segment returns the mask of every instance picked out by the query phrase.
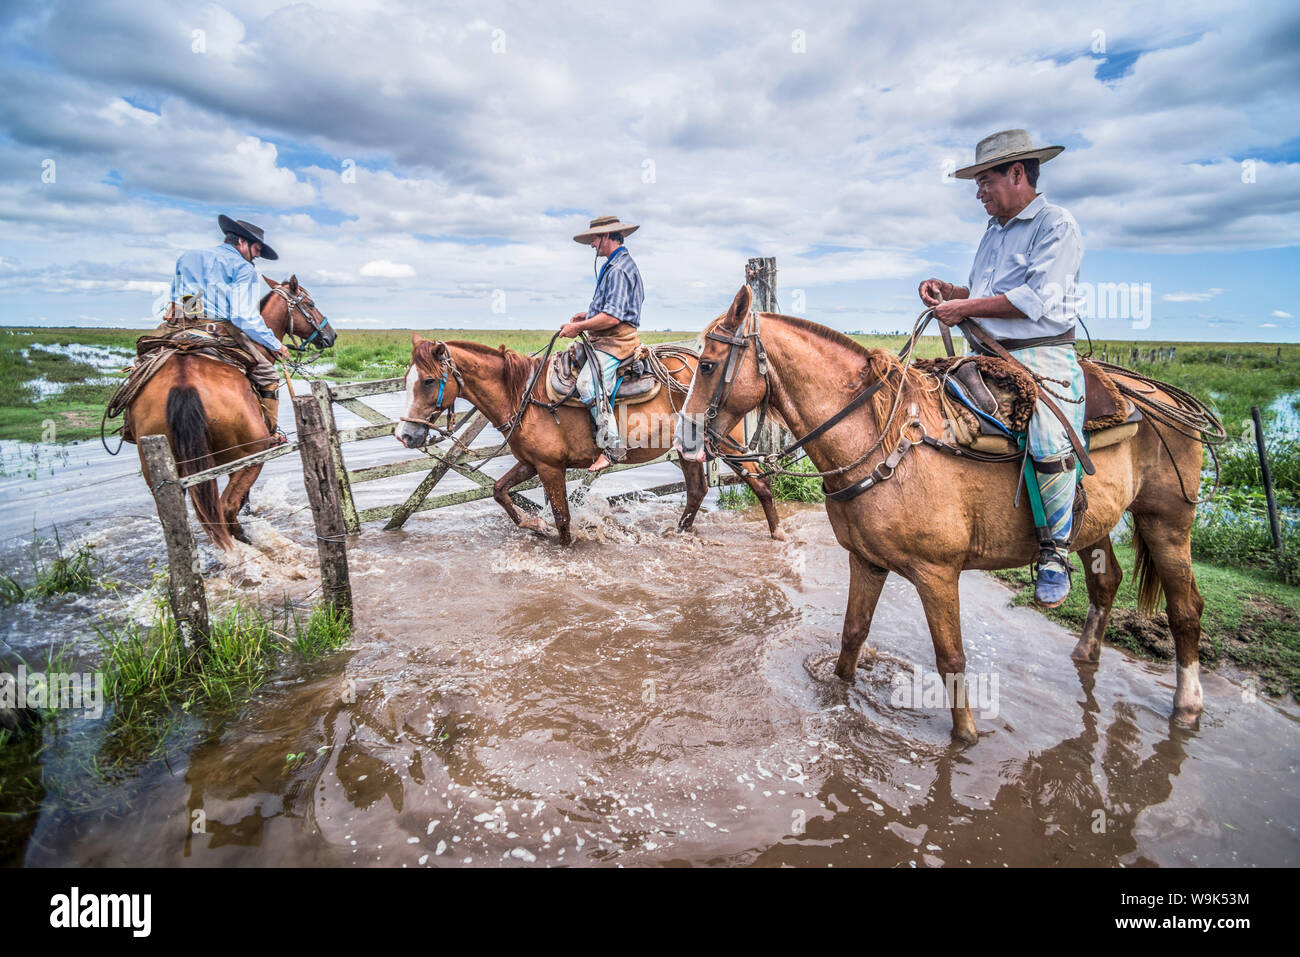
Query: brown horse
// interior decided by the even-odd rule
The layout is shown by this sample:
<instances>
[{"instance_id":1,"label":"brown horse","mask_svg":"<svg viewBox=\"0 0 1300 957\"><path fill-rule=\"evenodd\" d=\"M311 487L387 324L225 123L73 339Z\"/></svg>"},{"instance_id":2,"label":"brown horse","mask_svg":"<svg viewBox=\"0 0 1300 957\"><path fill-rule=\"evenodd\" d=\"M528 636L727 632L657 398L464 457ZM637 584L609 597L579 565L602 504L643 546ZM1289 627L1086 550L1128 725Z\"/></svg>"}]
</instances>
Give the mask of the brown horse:
<instances>
[{"instance_id":1,"label":"brown horse","mask_svg":"<svg viewBox=\"0 0 1300 957\"><path fill-rule=\"evenodd\" d=\"M407 375L406 419L430 421L452 406L459 394L479 409L500 430L519 409L541 359L526 357L503 346L498 349L468 341L432 342L414 333L412 359ZM599 453L594 444L591 413L584 407L561 406L553 413L531 402L507 440L518 463L494 483L494 498L516 525L541 533L545 531L539 517L522 516L508 495L510 489L538 474L553 513L560 544L571 543L569 506L566 496L566 469L588 467ZM632 465L653 460L671 448L675 414L679 411L682 397L664 386L656 397L641 404L619 407L619 415L627 424L629 450L624 461ZM708 488L704 463L680 460L688 494L678 528L689 529ZM756 469L737 471L760 500L773 538L784 539L768 483L753 476ZM419 422L403 421L394 434L407 447L423 446L428 441L429 428ZM686 385L695 371L694 357L683 355L672 377ZM531 396L541 402L546 402L544 383L539 375Z\"/></svg>"},{"instance_id":2,"label":"brown horse","mask_svg":"<svg viewBox=\"0 0 1300 957\"><path fill-rule=\"evenodd\" d=\"M181 476L211 468L272 447L272 439L249 379L236 367L208 356L177 354L167 361L144 386L126 410L135 437L159 433L167 436ZM322 350L333 344L337 335L294 275L283 284L266 279L271 291L260 302L259 310L270 331L281 341L290 332ZM262 468L260 463L233 472L219 498L215 479L190 487L192 502L199 521L214 545L225 550L232 546L232 538L248 542L237 516ZM142 451L141 462L145 480L152 485Z\"/></svg>"},{"instance_id":3,"label":"brown horse","mask_svg":"<svg viewBox=\"0 0 1300 957\"><path fill-rule=\"evenodd\" d=\"M972 744L978 738L965 693L965 662L959 617L958 576L963 569L1003 569L1028 565L1039 550L1028 505L1013 509L1020 474L1018 463L982 464L919 444L921 432L940 438L945 427L934 378L904 365L888 350L866 349L833 330L794 317L762 313L754 327L768 353L767 383L750 356L742 356L731 390L718 412L714 427L720 433L761 402L768 387L772 408L799 437L832 417L865 388L883 379L887 384L863 406L807 444L806 451L819 472L853 463L885 434L879 448L858 467L824 480L829 493L849 487L879 468L883 480L858 496L825 505L838 542L849 552L850 588L836 675L851 682L888 572L900 574L918 589L932 637L938 669L950 694L954 738ZM1202 460L1202 443L1169 428L1157 432L1147 416L1135 437L1091 454L1097 472L1085 478L1087 505L1073 547L1080 554L1089 596L1088 615L1072 657L1082 662L1096 662L1121 575L1108 535L1126 510L1132 514L1140 609L1149 613L1163 589L1177 652L1177 681L1172 714L1176 723L1194 726L1203 708L1197 652L1203 603L1192 573L1190 538ZM706 344L678 436L685 455L702 456L706 440L687 424L706 411L732 344L711 339ZM753 296L743 287L728 312L709 328L731 337L747 325ZM880 465L899 444L901 434L918 443L891 470ZM903 414L890 418L896 402Z\"/></svg>"}]
</instances>

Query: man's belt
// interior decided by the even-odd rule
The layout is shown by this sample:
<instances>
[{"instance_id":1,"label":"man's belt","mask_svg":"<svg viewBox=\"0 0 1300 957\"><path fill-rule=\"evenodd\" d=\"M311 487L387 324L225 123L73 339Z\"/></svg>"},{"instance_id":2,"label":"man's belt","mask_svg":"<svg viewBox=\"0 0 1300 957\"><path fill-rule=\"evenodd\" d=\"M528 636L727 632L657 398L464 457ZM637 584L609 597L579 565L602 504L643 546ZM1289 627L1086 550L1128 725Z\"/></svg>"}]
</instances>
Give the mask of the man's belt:
<instances>
[{"instance_id":1,"label":"man's belt","mask_svg":"<svg viewBox=\"0 0 1300 957\"><path fill-rule=\"evenodd\" d=\"M1056 335L1021 339L1007 338L993 340L1005 350L1012 351L1043 346L1069 345L1075 343L1075 333L1072 329L1066 332ZM978 353L991 355L995 353L983 347L978 339L971 339L972 346Z\"/></svg>"}]
</instances>

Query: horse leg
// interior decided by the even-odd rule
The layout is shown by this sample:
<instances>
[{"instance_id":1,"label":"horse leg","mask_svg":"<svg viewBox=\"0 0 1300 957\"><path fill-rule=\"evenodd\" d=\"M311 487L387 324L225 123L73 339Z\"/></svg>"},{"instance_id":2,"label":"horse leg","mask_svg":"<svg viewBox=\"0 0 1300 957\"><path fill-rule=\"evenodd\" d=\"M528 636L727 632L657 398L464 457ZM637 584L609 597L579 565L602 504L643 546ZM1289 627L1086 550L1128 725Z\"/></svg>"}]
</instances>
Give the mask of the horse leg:
<instances>
[{"instance_id":1,"label":"horse leg","mask_svg":"<svg viewBox=\"0 0 1300 957\"><path fill-rule=\"evenodd\" d=\"M239 513L247 499L250 490L260 474L264 463L259 463L232 473L219 499L224 521L234 538L248 545L249 541L238 518Z\"/></svg>"},{"instance_id":2,"label":"horse leg","mask_svg":"<svg viewBox=\"0 0 1300 957\"><path fill-rule=\"evenodd\" d=\"M771 538L778 540L785 540L786 536L783 530L779 527L780 520L778 515L768 479L759 478L756 472L756 467L748 463L741 467L729 464L735 473L740 476L754 493L763 509L769 528Z\"/></svg>"},{"instance_id":3,"label":"horse leg","mask_svg":"<svg viewBox=\"0 0 1300 957\"><path fill-rule=\"evenodd\" d=\"M686 503L678 524L678 531L687 531L691 529L698 510L708 490L706 467L703 462L696 462L681 458L678 463L683 473L686 485Z\"/></svg>"},{"instance_id":4,"label":"horse leg","mask_svg":"<svg viewBox=\"0 0 1300 957\"><path fill-rule=\"evenodd\" d=\"M539 518L532 516L523 517L510 497L509 492L513 487L527 481L538 473L536 469L530 462L520 460L493 484L493 498L505 511L515 525L540 533L544 531L544 526Z\"/></svg>"},{"instance_id":5,"label":"horse leg","mask_svg":"<svg viewBox=\"0 0 1300 957\"><path fill-rule=\"evenodd\" d=\"M836 676L847 681L853 681L861 650L868 636L872 616L888 574L888 570L874 567L854 553L850 553L850 572L849 595L844 620L840 655L835 668Z\"/></svg>"},{"instance_id":6,"label":"horse leg","mask_svg":"<svg viewBox=\"0 0 1300 957\"><path fill-rule=\"evenodd\" d=\"M1166 597L1166 608L1176 650L1177 678L1172 717L1176 724L1195 727L1203 708L1203 695L1199 674L1198 648L1201 634L1201 619L1204 603L1195 582L1191 559L1190 530L1194 513L1188 508L1185 515L1176 520L1154 514L1134 515L1134 544L1139 554L1138 591L1143 594L1142 580L1150 571L1143 572L1143 550L1158 577Z\"/></svg>"},{"instance_id":7,"label":"horse leg","mask_svg":"<svg viewBox=\"0 0 1300 957\"><path fill-rule=\"evenodd\" d=\"M1123 574L1114 553L1108 534L1091 546L1079 551L1089 598L1089 606L1086 619L1079 640L1071 654L1072 659L1081 662L1098 662L1115 595L1123 579Z\"/></svg>"},{"instance_id":8,"label":"horse leg","mask_svg":"<svg viewBox=\"0 0 1300 957\"><path fill-rule=\"evenodd\" d=\"M946 567L932 567L920 570L912 580L920 595L929 628L936 657L936 664L949 698L953 723L952 736L965 744L978 743L978 735L971 713L965 683L965 659L961 636L958 581L959 569Z\"/></svg>"},{"instance_id":9,"label":"horse leg","mask_svg":"<svg viewBox=\"0 0 1300 957\"><path fill-rule=\"evenodd\" d=\"M567 498L566 479L566 471L564 467L544 466L538 469L547 498L551 506L559 538L559 543L566 546L571 544L569 507Z\"/></svg>"}]
</instances>

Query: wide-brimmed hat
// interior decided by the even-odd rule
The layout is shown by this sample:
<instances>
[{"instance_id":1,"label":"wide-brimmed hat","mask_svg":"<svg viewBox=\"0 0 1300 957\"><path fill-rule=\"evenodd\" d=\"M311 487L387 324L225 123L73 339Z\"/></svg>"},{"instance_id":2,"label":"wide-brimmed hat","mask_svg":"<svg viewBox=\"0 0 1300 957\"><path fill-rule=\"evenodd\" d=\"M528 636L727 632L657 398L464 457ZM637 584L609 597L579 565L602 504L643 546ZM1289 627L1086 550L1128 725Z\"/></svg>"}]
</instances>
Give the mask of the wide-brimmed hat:
<instances>
[{"instance_id":1,"label":"wide-brimmed hat","mask_svg":"<svg viewBox=\"0 0 1300 957\"><path fill-rule=\"evenodd\" d=\"M573 237L574 241L584 245L588 244L597 236L615 232L621 233L625 237L638 229L638 225L623 223L615 216L603 216L590 221L589 230Z\"/></svg>"},{"instance_id":2,"label":"wide-brimmed hat","mask_svg":"<svg viewBox=\"0 0 1300 957\"><path fill-rule=\"evenodd\" d=\"M1037 159L1043 163L1064 151L1064 146L1035 147L1028 132L1022 129L999 131L985 138L977 144L975 164L955 171L954 177L961 179L972 179L987 169L1016 160Z\"/></svg>"},{"instance_id":3,"label":"wide-brimmed hat","mask_svg":"<svg viewBox=\"0 0 1300 957\"><path fill-rule=\"evenodd\" d=\"M259 227L246 221L234 220L224 215L219 215L218 222L220 228L224 234L231 233L241 236L247 240L261 244L262 249L259 257L268 260L278 260L278 254L265 241L263 237L263 230Z\"/></svg>"}]
</instances>

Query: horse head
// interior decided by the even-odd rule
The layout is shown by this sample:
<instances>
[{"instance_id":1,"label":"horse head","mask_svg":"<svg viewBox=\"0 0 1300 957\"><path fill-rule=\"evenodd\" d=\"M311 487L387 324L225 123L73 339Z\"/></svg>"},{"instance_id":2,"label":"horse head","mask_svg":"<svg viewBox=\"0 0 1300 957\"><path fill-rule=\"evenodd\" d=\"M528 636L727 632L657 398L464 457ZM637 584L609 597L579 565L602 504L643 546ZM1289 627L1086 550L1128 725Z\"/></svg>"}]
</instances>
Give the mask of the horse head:
<instances>
[{"instance_id":1,"label":"horse head","mask_svg":"<svg viewBox=\"0 0 1300 957\"><path fill-rule=\"evenodd\" d=\"M759 335L756 323L748 332L753 298L748 285L741 287L727 312L710 324L702 336L703 348L690 389L678 418L673 446L684 459L703 462L707 449L729 433L743 416L762 402L767 388L765 373L759 370L758 347L750 348ZM750 362L746 353L752 353L754 357Z\"/></svg>"},{"instance_id":2,"label":"horse head","mask_svg":"<svg viewBox=\"0 0 1300 957\"><path fill-rule=\"evenodd\" d=\"M308 344L322 351L332 346L338 336L327 319L315 304L310 294L294 275L281 284L267 277L263 277L273 293L268 294L273 309L269 316L264 317L279 339L291 334L298 337L304 350Z\"/></svg>"},{"instance_id":3,"label":"horse head","mask_svg":"<svg viewBox=\"0 0 1300 957\"><path fill-rule=\"evenodd\" d=\"M445 342L427 340L413 332L412 358L406 377L406 410L394 435L408 449L427 445L431 423L442 413L453 408L461 389L461 380L448 346Z\"/></svg>"}]
</instances>

